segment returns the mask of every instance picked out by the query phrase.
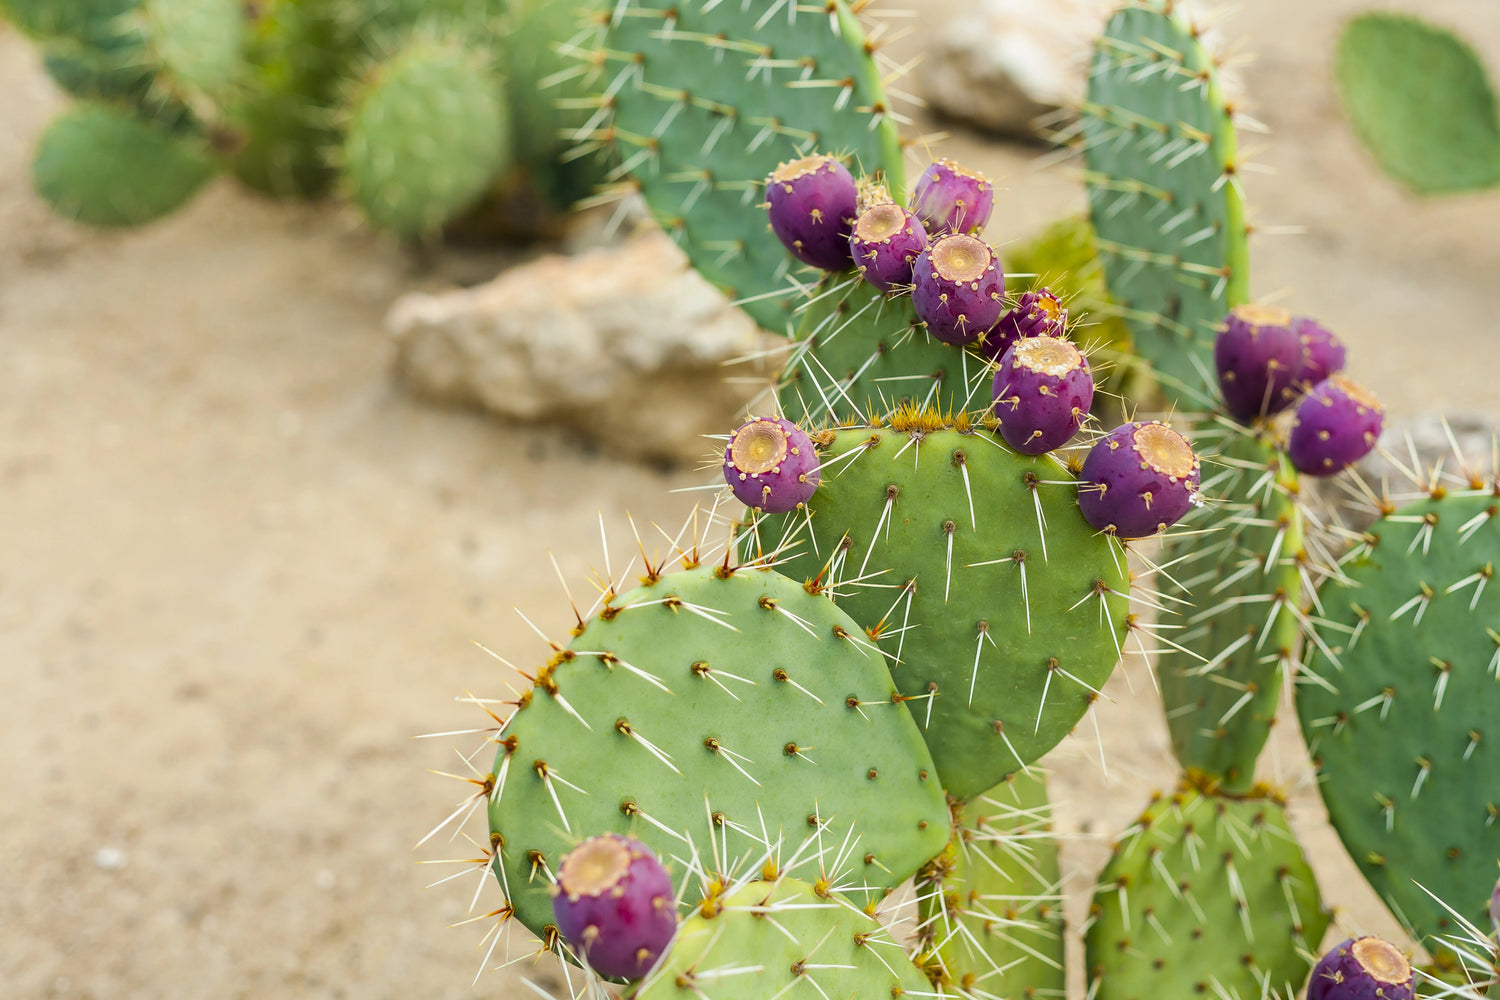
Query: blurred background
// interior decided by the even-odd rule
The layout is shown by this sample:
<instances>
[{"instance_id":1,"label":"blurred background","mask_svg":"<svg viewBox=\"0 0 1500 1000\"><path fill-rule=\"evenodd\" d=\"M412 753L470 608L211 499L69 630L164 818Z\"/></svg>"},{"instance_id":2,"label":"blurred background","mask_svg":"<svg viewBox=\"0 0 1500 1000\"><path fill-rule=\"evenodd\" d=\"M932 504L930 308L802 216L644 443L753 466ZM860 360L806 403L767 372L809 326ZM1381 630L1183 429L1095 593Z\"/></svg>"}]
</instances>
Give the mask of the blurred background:
<instances>
[{"instance_id":1,"label":"blurred background","mask_svg":"<svg viewBox=\"0 0 1500 1000\"><path fill-rule=\"evenodd\" d=\"M479 737L413 739L420 734L484 725L484 714L455 696L503 696L506 669L474 646L481 641L525 668L547 649L512 609L561 634L571 617L547 553L576 587L601 560L600 510L621 563L629 535L622 514L675 529L691 508L701 458L754 386L721 382L720 362L753 349L756 332L663 247L605 205L522 246L467 232L414 246L372 226L345 202L275 201L220 177L182 210L144 228L100 232L59 217L32 191L33 147L65 102L33 46L0 22L0 755L0 995L7 997L450 997L523 995L513 970L475 979L484 924L447 929L466 916L476 877L423 891L450 869L417 861L475 856L467 842L415 845L469 790L428 770L458 771ZM1330 72L1338 29L1365 2L1258 0L1214 21L1244 108L1270 130L1240 137L1255 166L1241 174L1255 224L1253 293L1319 316L1350 345L1351 374L1378 392L1395 419L1440 409L1494 414L1500 357L1500 191L1421 200L1379 172L1344 120ZM997 208L986 237L1001 247L1085 206L1078 168L1024 133L1026 118L1081 89L1084 48L1107 4L1011 2L981 29L954 27L979 9L967 0L886 0L913 13L887 51L898 64L922 60L898 87L949 109L1002 104L988 56L1006 38L1039 88L1014 121L961 122L930 108L911 110L920 153L952 157L997 181ZM1077 891L1084 892L1115 834L1176 771L1146 669L1137 662L1116 677L1102 719L1107 778L1087 733L1057 751L1054 792ZM1294 794L1293 816L1348 930L1384 931L1379 908L1321 818L1289 712L1269 764ZM1395 3L1464 34L1490 67L1500 66L1500 7L1477 0ZM469 335L488 323L533 346L498 350ZM650 360L633 371L618 359L636 338ZM707 331L690 362L681 331Z\"/></svg>"}]
</instances>

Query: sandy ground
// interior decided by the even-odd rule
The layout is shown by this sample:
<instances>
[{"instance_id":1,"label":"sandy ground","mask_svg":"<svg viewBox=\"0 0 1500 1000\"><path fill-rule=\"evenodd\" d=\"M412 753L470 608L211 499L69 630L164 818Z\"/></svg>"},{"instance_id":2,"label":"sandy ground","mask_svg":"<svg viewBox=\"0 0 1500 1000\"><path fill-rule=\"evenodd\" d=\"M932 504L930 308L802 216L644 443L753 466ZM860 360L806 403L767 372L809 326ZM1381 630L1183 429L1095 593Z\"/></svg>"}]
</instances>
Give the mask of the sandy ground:
<instances>
[{"instance_id":1,"label":"sandy ground","mask_svg":"<svg viewBox=\"0 0 1500 1000\"><path fill-rule=\"evenodd\" d=\"M0 995L7 997L451 997L524 995L512 972L475 977L479 929L444 927L465 915L466 889L422 890L436 875L416 860L460 856L467 848L411 849L466 791L425 769L459 769L451 740L413 741L415 734L478 724L482 716L452 699L466 690L496 696L506 672L471 644L478 639L525 665L546 649L511 611L520 605L544 628L562 631L568 610L546 560L550 548L573 581L600 560L596 511L607 511L618 554L627 538L620 512L676 526L691 502L667 490L702 480L621 463L545 430L500 426L473 415L423 408L391 384L382 313L400 290L494 267L493 259L445 259L436 275L331 209L270 205L221 184L181 215L143 232L99 237L50 218L27 190L28 148L58 102L24 46L0 33L0 561L0 760ZM1262 2L1245 8L1228 26L1259 59L1244 68L1256 113L1276 134L1250 143L1277 173L1246 178L1263 222L1305 224L1307 234L1259 241L1255 288L1318 312L1352 344L1355 370L1399 412L1493 405L1500 250L1500 194L1418 204L1375 175L1341 124L1325 70L1337 24L1353 2ZM1056 754L1060 827L1082 836L1068 843L1080 893L1104 845L1174 773L1145 669L1136 663L1114 681L1100 719L1110 772L1103 778L1088 725ZM1295 733L1287 725L1266 762L1297 793L1294 813L1330 899L1354 930L1389 927L1309 798ZM1063 169L1036 175L1029 151L954 139L943 152L973 161L1009 186L990 236L1023 232L1081 203L1074 177ZM1500 9L1451 0L1423 4L1427 14L1463 28L1500 67Z\"/></svg>"}]
</instances>

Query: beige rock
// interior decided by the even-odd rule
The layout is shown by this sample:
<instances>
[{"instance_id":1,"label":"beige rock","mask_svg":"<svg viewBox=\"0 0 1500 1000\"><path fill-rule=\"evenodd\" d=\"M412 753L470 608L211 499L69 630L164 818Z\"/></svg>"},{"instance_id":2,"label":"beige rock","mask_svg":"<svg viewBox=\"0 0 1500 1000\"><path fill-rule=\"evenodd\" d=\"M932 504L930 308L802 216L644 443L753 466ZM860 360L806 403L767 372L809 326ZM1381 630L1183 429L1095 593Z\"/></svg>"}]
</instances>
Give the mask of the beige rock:
<instances>
[{"instance_id":1,"label":"beige rock","mask_svg":"<svg viewBox=\"0 0 1500 1000\"><path fill-rule=\"evenodd\" d=\"M728 363L757 351L766 335L691 268L670 239L654 231L620 245L570 256L552 254L510 270L483 286L433 295L413 292L396 302L386 323L398 343L397 369L406 382L425 395L446 402L476 405L508 418L565 426L597 440L614 453L657 460L691 461L714 449L702 435L727 433L768 383L769 374L750 365Z\"/></svg>"}]
</instances>

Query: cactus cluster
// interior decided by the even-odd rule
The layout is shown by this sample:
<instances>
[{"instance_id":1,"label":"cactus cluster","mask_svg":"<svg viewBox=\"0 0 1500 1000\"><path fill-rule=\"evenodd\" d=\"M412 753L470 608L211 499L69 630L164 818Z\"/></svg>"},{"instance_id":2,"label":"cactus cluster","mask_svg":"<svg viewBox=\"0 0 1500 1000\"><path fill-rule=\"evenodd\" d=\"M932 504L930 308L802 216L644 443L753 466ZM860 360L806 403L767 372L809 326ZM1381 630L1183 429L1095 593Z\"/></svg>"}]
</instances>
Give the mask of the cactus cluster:
<instances>
[{"instance_id":1,"label":"cactus cluster","mask_svg":"<svg viewBox=\"0 0 1500 1000\"><path fill-rule=\"evenodd\" d=\"M37 41L52 79L79 101L43 134L33 166L36 190L60 213L94 226L139 226L182 207L215 174L227 170L256 190L283 196L314 197L336 189L353 201L373 225L404 238L425 237L495 199L514 205L518 231L538 217L537 204L558 212L590 192L605 170L602 156L574 157L591 90L587 66L568 51L588 36L600 5L596 0L487 0L483 3L358 0L96 0L81 4L44 0L0 0L0 13Z\"/></svg>"},{"instance_id":2,"label":"cactus cluster","mask_svg":"<svg viewBox=\"0 0 1500 1000\"><path fill-rule=\"evenodd\" d=\"M701 269L791 339L775 407L726 434L708 515L626 587L605 567L596 601L485 732L493 763L449 820L483 809L490 823L484 864L504 891L495 934L519 924L588 975L573 995L614 980L632 997L902 996L1064 996L1068 934L1082 934L1091 999L1202 995L1226 998L1411 996L1414 956L1387 942L1351 938L1318 959L1330 918L1278 791L1255 773L1283 689L1292 689L1333 822L1357 863L1436 965L1414 973L1471 998L1500 976L1490 926L1500 829L1492 794L1500 643L1489 580L1500 557L1500 480L1430 478L1415 505L1385 503L1377 525L1352 539L1308 507L1300 476L1340 476L1374 446L1384 417L1372 395L1342 374L1348 352L1317 321L1245 299L1247 254L1233 171L1233 136L1199 32L1164 2L1131 2L1108 22L1080 129L1096 232L1092 278L1061 269L1044 283L1013 287L982 230L995 193L980 175L940 159L904 195L868 41L847 6L695 0L667 11L624 0L614 6L596 61L615 66L599 125L620 145L622 182L637 188ZM1063 927L1059 854L1046 793L1045 758L1090 711L1132 638L1152 650L1181 774L1117 839L1083 928ZM1145 418L1107 429L1090 416L1094 370L1073 289L1094 281L1086 301L1125 321L1143 364L1181 404L1175 427ZM791 90L803 100L804 126L771 110Z\"/></svg>"}]
</instances>

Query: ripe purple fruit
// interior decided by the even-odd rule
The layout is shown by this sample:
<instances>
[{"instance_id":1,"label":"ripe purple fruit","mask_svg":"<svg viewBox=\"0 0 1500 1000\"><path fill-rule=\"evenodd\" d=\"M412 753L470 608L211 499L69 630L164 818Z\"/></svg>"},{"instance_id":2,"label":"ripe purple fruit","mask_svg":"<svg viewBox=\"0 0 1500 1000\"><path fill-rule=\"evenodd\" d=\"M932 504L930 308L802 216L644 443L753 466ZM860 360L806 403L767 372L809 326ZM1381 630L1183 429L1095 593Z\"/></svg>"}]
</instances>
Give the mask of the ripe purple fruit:
<instances>
[{"instance_id":1,"label":"ripe purple fruit","mask_svg":"<svg viewBox=\"0 0 1500 1000\"><path fill-rule=\"evenodd\" d=\"M1004 310L1004 275L993 249L974 236L950 234L936 238L918 257L913 270L913 303L917 316L925 322L930 333L940 341L955 345L973 342L993 328Z\"/></svg>"},{"instance_id":2,"label":"ripe purple fruit","mask_svg":"<svg viewBox=\"0 0 1500 1000\"><path fill-rule=\"evenodd\" d=\"M1494 928L1495 935L1500 939L1500 880L1497 880L1496 885L1491 897L1489 907L1489 912Z\"/></svg>"},{"instance_id":3,"label":"ripe purple fruit","mask_svg":"<svg viewBox=\"0 0 1500 1000\"><path fill-rule=\"evenodd\" d=\"M1019 339L1039 336L1064 337L1067 323L1067 312L1057 295L1048 288L1044 287L1023 293L1015 307L1001 316L995 328L985 335L981 353L991 360L997 360Z\"/></svg>"},{"instance_id":4,"label":"ripe purple fruit","mask_svg":"<svg viewBox=\"0 0 1500 1000\"><path fill-rule=\"evenodd\" d=\"M1338 374L1319 383L1298 404L1289 440L1288 453L1297 471L1316 476L1334 475L1367 455L1375 446L1383 426L1383 408L1376 398L1361 386Z\"/></svg>"},{"instance_id":5,"label":"ripe purple fruit","mask_svg":"<svg viewBox=\"0 0 1500 1000\"><path fill-rule=\"evenodd\" d=\"M636 979L644 975L667 948L675 932L678 919L674 889L669 875L647 846L638 840L614 834L605 834L585 840L563 858L552 890L554 915L559 932L572 949L597 972L608 977Z\"/></svg>"},{"instance_id":6,"label":"ripe purple fruit","mask_svg":"<svg viewBox=\"0 0 1500 1000\"><path fill-rule=\"evenodd\" d=\"M1186 439L1163 423L1153 421L1124 424L1096 442L1085 459L1080 474L1079 504L1086 520L1096 529L1127 539L1149 536L1177 522L1198 499L1200 480L1199 460Z\"/></svg>"},{"instance_id":7,"label":"ripe purple fruit","mask_svg":"<svg viewBox=\"0 0 1500 1000\"><path fill-rule=\"evenodd\" d=\"M1311 387L1343 369L1346 361L1346 348L1339 338L1316 320L1306 317L1295 317L1291 323L1291 331L1298 336L1302 346L1302 365L1298 380L1306 387Z\"/></svg>"},{"instance_id":8,"label":"ripe purple fruit","mask_svg":"<svg viewBox=\"0 0 1500 1000\"><path fill-rule=\"evenodd\" d=\"M853 221L857 214L857 184L847 168L832 156L814 155L780 165L767 179L766 196L772 230L791 253L801 262L829 271L845 270L853 265L848 243Z\"/></svg>"},{"instance_id":9,"label":"ripe purple fruit","mask_svg":"<svg viewBox=\"0 0 1500 1000\"><path fill-rule=\"evenodd\" d=\"M1375 936L1346 940L1332 949L1317 963L1310 977L1307 993L1308 1000L1410 1000L1414 997L1412 969L1406 957L1394 946Z\"/></svg>"},{"instance_id":10,"label":"ripe purple fruit","mask_svg":"<svg viewBox=\"0 0 1500 1000\"><path fill-rule=\"evenodd\" d=\"M1296 398L1295 386L1302 368L1302 346L1300 338L1291 329L1291 315L1283 309L1260 305L1248 305L1235 308L1227 317L1215 344L1215 362L1227 412L1236 419L1246 421L1276 413L1290 405Z\"/></svg>"},{"instance_id":11,"label":"ripe purple fruit","mask_svg":"<svg viewBox=\"0 0 1500 1000\"><path fill-rule=\"evenodd\" d=\"M966 170L950 160L941 159L929 164L913 188L911 203L912 211L921 218L929 233L975 233L983 229L993 211L993 187L983 175Z\"/></svg>"},{"instance_id":12,"label":"ripe purple fruit","mask_svg":"<svg viewBox=\"0 0 1500 1000\"><path fill-rule=\"evenodd\" d=\"M1022 454L1039 455L1062 446L1070 440L1089 413L1094 393L1094 384L1087 360L1077 348L1068 341L1048 336L1037 336L1016 341L1003 356L993 382L994 399L993 410L1000 423L1001 434L1011 447Z\"/></svg>"},{"instance_id":13,"label":"ripe purple fruit","mask_svg":"<svg viewBox=\"0 0 1500 1000\"><path fill-rule=\"evenodd\" d=\"M724 473L726 481L737 498L750 508L769 513L784 513L801 507L811 498L820 481L820 462L813 444L808 434L786 419L759 416L745 423L733 433L724 454Z\"/></svg>"},{"instance_id":14,"label":"ripe purple fruit","mask_svg":"<svg viewBox=\"0 0 1500 1000\"><path fill-rule=\"evenodd\" d=\"M920 219L900 206L887 201L864 209L856 220L850 240L852 257L863 278L874 287L887 293L912 283L913 265L928 243L927 233Z\"/></svg>"}]
</instances>

